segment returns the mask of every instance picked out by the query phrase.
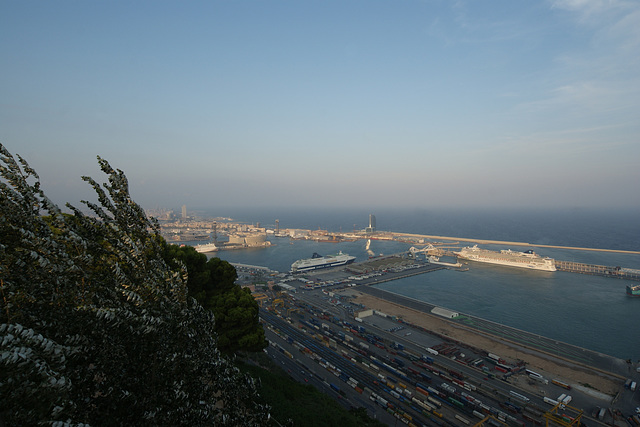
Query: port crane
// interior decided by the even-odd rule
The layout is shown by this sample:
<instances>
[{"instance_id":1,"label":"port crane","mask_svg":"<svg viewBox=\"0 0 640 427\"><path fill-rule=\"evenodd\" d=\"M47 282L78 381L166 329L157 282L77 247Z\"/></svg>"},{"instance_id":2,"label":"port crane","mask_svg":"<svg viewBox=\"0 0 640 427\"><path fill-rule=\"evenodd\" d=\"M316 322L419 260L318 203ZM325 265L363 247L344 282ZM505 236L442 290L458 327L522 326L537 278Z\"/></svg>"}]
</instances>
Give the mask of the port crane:
<instances>
[{"instance_id":1,"label":"port crane","mask_svg":"<svg viewBox=\"0 0 640 427\"><path fill-rule=\"evenodd\" d=\"M266 294L262 293L257 293L253 295L255 300L261 305L262 305L263 301L267 300L268 298L268 296Z\"/></svg>"},{"instance_id":2,"label":"port crane","mask_svg":"<svg viewBox=\"0 0 640 427\"><path fill-rule=\"evenodd\" d=\"M549 427L549 425L558 425L566 427L580 426L583 413L583 410L558 402L552 409L544 413L543 416L546 422L544 426Z\"/></svg>"}]
</instances>

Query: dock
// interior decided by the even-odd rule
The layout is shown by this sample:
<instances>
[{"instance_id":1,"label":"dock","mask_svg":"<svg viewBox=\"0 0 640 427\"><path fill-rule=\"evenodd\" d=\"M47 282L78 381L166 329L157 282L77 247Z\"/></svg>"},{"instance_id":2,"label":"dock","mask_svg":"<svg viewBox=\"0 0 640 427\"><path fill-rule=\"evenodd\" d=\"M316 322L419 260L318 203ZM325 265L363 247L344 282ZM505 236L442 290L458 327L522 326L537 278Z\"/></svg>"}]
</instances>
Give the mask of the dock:
<instances>
[{"instance_id":1,"label":"dock","mask_svg":"<svg viewBox=\"0 0 640 427\"><path fill-rule=\"evenodd\" d=\"M605 376L622 380L628 376L630 367L627 362L616 357L601 353L505 325L468 314L456 312L458 316L450 318L434 315L434 311L438 306L425 301L418 300L389 291L369 286L357 286L355 290L401 307L419 312L427 316L433 316L479 334L490 336L514 348L518 348L524 353L530 353L546 359L560 360L569 366L576 365L598 372ZM401 319L401 322L417 327Z\"/></svg>"},{"instance_id":2,"label":"dock","mask_svg":"<svg viewBox=\"0 0 640 427\"><path fill-rule=\"evenodd\" d=\"M590 264L586 264L568 261L555 260L556 269L559 271L583 274L607 277L630 280L640 280L640 270L635 270L624 268L617 266L606 266Z\"/></svg>"}]
</instances>

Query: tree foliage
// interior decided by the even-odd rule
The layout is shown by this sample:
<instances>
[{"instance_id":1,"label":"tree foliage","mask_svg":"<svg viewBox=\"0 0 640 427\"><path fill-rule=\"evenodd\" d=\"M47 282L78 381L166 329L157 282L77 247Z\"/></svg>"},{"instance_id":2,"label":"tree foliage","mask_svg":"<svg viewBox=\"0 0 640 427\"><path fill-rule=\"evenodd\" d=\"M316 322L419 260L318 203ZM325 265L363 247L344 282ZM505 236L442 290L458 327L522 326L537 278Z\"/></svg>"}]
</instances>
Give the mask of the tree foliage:
<instances>
[{"instance_id":1,"label":"tree foliage","mask_svg":"<svg viewBox=\"0 0 640 427\"><path fill-rule=\"evenodd\" d=\"M259 378L260 399L271 407L271 414L280 426L292 426L319 427L330 426L353 427L382 427L384 424L369 417L365 408L354 408L348 411L335 400L309 384L302 384L294 380L281 369L273 364L271 359L266 359L263 367L252 364L239 365L242 370L250 373L254 378Z\"/></svg>"},{"instance_id":2,"label":"tree foliage","mask_svg":"<svg viewBox=\"0 0 640 427\"><path fill-rule=\"evenodd\" d=\"M15 425L100 425L106 422L115 425L264 425L268 416L267 407L257 403L256 385L250 377L242 374L218 351L213 315L187 296L187 269L168 266L163 257L163 244L157 223L148 220L143 211L130 197L125 174L98 157L101 169L108 177L108 182L100 185L91 178L83 177L96 191L99 203L83 202L93 213L90 217L69 204L72 215L65 214L44 195L36 172L18 155L16 160L0 143L0 291L2 299L0 322L0 424Z\"/></svg>"},{"instance_id":3,"label":"tree foliage","mask_svg":"<svg viewBox=\"0 0 640 427\"><path fill-rule=\"evenodd\" d=\"M234 353L238 351L248 351L255 352L264 349L267 345L263 328L259 321L259 306L247 288L243 289L235 283L237 276L235 268L228 262L215 257L207 260L206 255L198 253L193 247L189 246L166 245L164 253L165 260L170 263L177 261L185 265L188 273L188 294L193 297L205 308L213 311L216 319L215 330L218 335L218 349L225 353Z\"/></svg>"}]
</instances>

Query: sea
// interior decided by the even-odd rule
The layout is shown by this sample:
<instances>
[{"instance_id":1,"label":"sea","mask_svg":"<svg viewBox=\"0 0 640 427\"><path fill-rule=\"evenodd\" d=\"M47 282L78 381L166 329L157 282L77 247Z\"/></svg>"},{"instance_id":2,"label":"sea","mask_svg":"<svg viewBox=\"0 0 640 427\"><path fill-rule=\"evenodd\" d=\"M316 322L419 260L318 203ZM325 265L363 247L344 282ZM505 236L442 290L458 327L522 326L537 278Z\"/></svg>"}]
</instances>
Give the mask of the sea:
<instances>
[{"instance_id":1,"label":"sea","mask_svg":"<svg viewBox=\"0 0 640 427\"><path fill-rule=\"evenodd\" d=\"M633 281L563 272L530 271L470 262L468 271L443 270L376 285L383 289L463 313L472 315L623 359L640 360L640 298L629 298L625 292L626 285L637 284ZM273 228L278 220L280 229L293 228L341 231L361 230L369 225L369 214L375 215L377 230L442 236L573 247L640 251L640 214L639 210L551 209L475 209L397 209L272 209L201 210L200 215L231 217L236 221ZM356 261L367 260L366 241L331 243L270 237L273 246L267 248L216 252L211 255L235 263L263 266L282 272L288 272L292 263L298 259L310 257L314 252L325 255L341 251L357 257ZM535 250L540 255L562 260L640 270L640 255L636 254L498 245L480 245L489 249ZM411 245L404 243L372 240L370 248L375 254L387 255L406 251ZM458 247L469 246L469 242L459 242Z\"/></svg>"}]
</instances>

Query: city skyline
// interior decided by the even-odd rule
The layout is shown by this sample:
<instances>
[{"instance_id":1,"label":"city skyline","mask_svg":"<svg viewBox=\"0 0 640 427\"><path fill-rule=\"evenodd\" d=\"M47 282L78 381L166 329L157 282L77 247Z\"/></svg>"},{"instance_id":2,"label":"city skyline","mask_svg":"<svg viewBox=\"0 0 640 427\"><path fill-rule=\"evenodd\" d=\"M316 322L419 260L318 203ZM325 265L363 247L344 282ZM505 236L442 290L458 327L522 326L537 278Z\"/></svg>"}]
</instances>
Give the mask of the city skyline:
<instances>
[{"instance_id":1,"label":"city skyline","mask_svg":"<svg viewBox=\"0 0 640 427\"><path fill-rule=\"evenodd\" d=\"M12 153L21 155L39 173L45 193L59 204L95 197L83 174L103 182L95 156L100 156L128 176L132 197L144 207L168 206L272 207L276 206L382 208L397 206L458 208L475 207L639 208L640 158L640 4L626 1L560 0L529 3L452 1L294 2L278 0L273 2L43 2L0 2L0 52L4 62L0 93L0 142Z\"/></svg>"}]
</instances>

